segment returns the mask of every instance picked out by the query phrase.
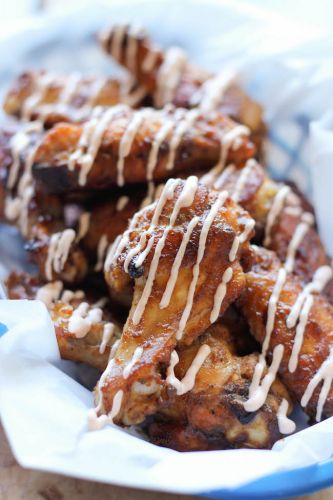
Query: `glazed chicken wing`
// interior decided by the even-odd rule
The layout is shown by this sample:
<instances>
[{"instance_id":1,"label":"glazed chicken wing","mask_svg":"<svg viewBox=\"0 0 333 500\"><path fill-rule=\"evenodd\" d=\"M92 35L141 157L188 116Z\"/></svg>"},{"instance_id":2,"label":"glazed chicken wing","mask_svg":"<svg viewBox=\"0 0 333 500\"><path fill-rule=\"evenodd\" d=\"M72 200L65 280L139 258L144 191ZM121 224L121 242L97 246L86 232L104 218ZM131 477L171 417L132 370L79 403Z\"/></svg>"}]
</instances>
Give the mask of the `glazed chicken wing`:
<instances>
[{"instance_id":1,"label":"glazed chicken wing","mask_svg":"<svg viewBox=\"0 0 333 500\"><path fill-rule=\"evenodd\" d=\"M32 175L50 192L64 192L80 190L101 189L167 178L174 172L190 172L197 168L209 168L220 162L231 161L238 165L243 165L247 159L253 156L254 148L248 137L248 130L216 112L207 118L196 111L167 109L160 111L147 108L135 112L120 104L93 118L82 126L70 124L59 124L45 135L35 155Z\"/></svg>"},{"instance_id":2,"label":"glazed chicken wing","mask_svg":"<svg viewBox=\"0 0 333 500\"><path fill-rule=\"evenodd\" d=\"M151 96L155 107L159 108L171 103L178 107L191 108L198 105L205 114L217 109L238 122L247 125L251 130L251 138L259 147L265 134L265 126L262 120L262 110L260 105L247 96L237 83L234 72L227 70L217 75L214 75L195 66L189 62L184 51L177 47L172 47L164 52L157 45L153 44L145 31L129 25L115 25L100 34L99 39L101 45L105 52L113 57L116 61L127 69L146 89Z\"/></svg>"},{"instance_id":3,"label":"glazed chicken wing","mask_svg":"<svg viewBox=\"0 0 333 500\"><path fill-rule=\"evenodd\" d=\"M134 83L131 79L123 80L115 78L95 77L97 76L86 77L77 72L67 75L60 75L44 71L34 72L30 71L20 74L5 97L4 110L8 114L24 120L39 120L48 128L59 122L83 122L90 118L94 107L99 106L106 108L121 103L127 104L132 107L136 107L141 104L146 93L144 88Z\"/></svg>"},{"instance_id":4,"label":"glazed chicken wing","mask_svg":"<svg viewBox=\"0 0 333 500\"><path fill-rule=\"evenodd\" d=\"M265 403L257 412L249 413L244 409L244 403L247 399L250 383L259 355L255 353L241 357L237 355L235 347L236 340L224 324L218 323L211 326L203 336L191 346L179 351L177 355L179 360L173 369L169 371L167 379L172 385L167 385L157 414L148 429L149 435L153 443L183 451L234 448L242 447L259 448L271 448L276 440L281 437L277 414L283 398L288 402L288 415L292 409L292 404L286 389L279 380L274 381ZM182 395L182 388L189 376L190 371L195 365L195 360L202 349L206 349L209 353L196 374L193 388Z\"/></svg>"},{"instance_id":5,"label":"glazed chicken wing","mask_svg":"<svg viewBox=\"0 0 333 500\"><path fill-rule=\"evenodd\" d=\"M291 273L288 273L274 253L259 247L256 251L256 260L252 270L246 274L247 285L240 301L242 311L249 322L252 334L263 346L263 354L273 356L274 372L278 369L282 382L313 418L319 419L333 415L332 365L333 361L332 351L333 343L333 306L319 293L332 274L332 269L326 265L319 268L310 283L304 287L298 277ZM263 365L258 366L259 373Z\"/></svg>"},{"instance_id":6,"label":"glazed chicken wing","mask_svg":"<svg viewBox=\"0 0 333 500\"><path fill-rule=\"evenodd\" d=\"M16 300L29 299L37 299L43 301L50 311L54 326L61 357L68 360L81 362L103 371L107 363L112 348L120 337L120 329L119 324L111 315L108 308L108 300L103 306L99 306L98 302L94 305L93 297L86 296L84 290L64 290L62 282L56 281L42 284L41 280L26 273L14 273L9 274L6 284L8 298Z\"/></svg>"},{"instance_id":7,"label":"glazed chicken wing","mask_svg":"<svg viewBox=\"0 0 333 500\"><path fill-rule=\"evenodd\" d=\"M105 270L106 279L112 289L117 293L121 292L131 279L135 280L133 303L114 359L110 362L97 387L97 413L111 417L122 399L117 415L117 421L126 425L141 422L146 415L154 412L165 380L165 369L170 361L171 353L177 345L189 345L238 297L244 287L244 274L242 266L248 267L250 256L248 242L253 227L252 220L229 199L227 193L215 194L199 183L197 178L192 176L185 181L170 179L165 186L158 201L137 213L132 220L128 229L116 243L106 259Z\"/></svg>"},{"instance_id":8,"label":"glazed chicken wing","mask_svg":"<svg viewBox=\"0 0 333 500\"><path fill-rule=\"evenodd\" d=\"M293 271L305 283L311 280L315 271L320 267L331 263L329 258L314 225L314 218L308 203L288 185L273 181L259 163L250 159L241 171L233 166L229 166L219 175L208 174L201 180L218 191L227 190L230 194L256 221L256 242L267 248L275 251L282 262L287 262L287 267L291 267ZM328 298L333 302L333 281L329 280L324 291Z\"/></svg>"}]
</instances>

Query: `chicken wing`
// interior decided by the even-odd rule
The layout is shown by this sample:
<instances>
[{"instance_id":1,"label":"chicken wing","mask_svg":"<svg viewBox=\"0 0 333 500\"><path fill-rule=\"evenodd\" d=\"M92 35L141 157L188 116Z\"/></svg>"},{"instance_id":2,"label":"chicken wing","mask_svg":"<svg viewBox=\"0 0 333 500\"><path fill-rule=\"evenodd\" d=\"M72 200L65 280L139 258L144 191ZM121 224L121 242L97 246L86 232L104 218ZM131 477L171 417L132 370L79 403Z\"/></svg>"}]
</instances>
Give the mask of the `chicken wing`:
<instances>
[{"instance_id":1,"label":"chicken wing","mask_svg":"<svg viewBox=\"0 0 333 500\"><path fill-rule=\"evenodd\" d=\"M330 264L330 259L327 255L324 247L314 225L314 217L308 203L288 185L273 181L259 163L250 160L242 171L230 165L219 175L207 174L202 180L212 187L218 190L227 190L231 195L256 221L256 235L255 239L258 244L275 251L282 262L286 262L288 267L305 283L311 280L315 272L319 267ZM333 303L333 283L331 279L326 286L324 292Z\"/></svg>"},{"instance_id":2,"label":"chicken wing","mask_svg":"<svg viewBox=\"0 0 333 500\"><path fill-rule=\"evenodd\" d=\"M333 306L319 293L333 272L329 266L323 266L317 270L311 282L305 287L295 274L288 273L274 253L257 247L255 264L246 276L247 286L240 300L241 309L248 321L253 335L263 346L263 355L269 354L272 358L272 374L278 370L282 381L293 395L305 408L307 413L318 420L333 415L333 390L331 386L333 375L332 369L333 363ZM255 405L258 392L259 374L265 364L262 359L258 365L256 378L253 382L252 400Z\"/></svg>"},{"instance_id":3,"label":"chicken wing","mask_svg":"<svg viewBox=\"0 0 333 500\"><path fill-rule=\"evenodd\" d=\"M60 122L83 122L90 118L94 107L99 106L106 108L121 103L127 104L132 107L139 107L143 101L146 93L145 89L129 79L106 78L93 76L89 77L84 76L79 73L74 73L67 75L61 75L43 71L34 72L30 71L19 75L6 96L4 102L4 111L10 115L26 120L40 120L47 129Z\"/></svg>"},{"instance_id":4,"label":"chicken wing","mask_svg":"<svg viewBox=\"0 0 333 500\"><path fill-rule=\"evenodd\" d=\"M183 451L218 449L246 447L253 448L269 448L282 436L279 429L278 412L283 398L288 402L288 415L292 410L291 400L285 388L279 380L275 380L270 390L264 406L254 413L248 413L244 408L244 403L247 399L250 384L259 355L255 353L241 357L236 354L235 339L227 327L222 322L211 326L203 336L191 346L179 351L177 355L179 360L175 366L174 372L170 371L167 380L174 381L174 375L178 381L185 381L194 365L194 360L204 346L209 350L209 354L196 374L193 388L185 394L178 394L173 385L167 385L162 396L162 401L153 422L147 429L153 443ZM176 387L181 388L181 383L177 382Z\"/></svg>"},{"instance_id":5,"label":"chicken wing","mask_svg":"<svg viewBox=\"0 0 333 500\"><path fill-rule=\"evenodd\" d=\"M106 259L105 270L106 279L112 289L118 294L133 278L135 282L133 302L115 358L111 360L97 387L97 413L111 418L121 398L122 403L118 409L117 421L126 425L141 422L146 415L154 412L165 380L165 369L170 361L171 353L177 345L190 345L240 294L244 285L244 274L242 266L248 267L251 256L248 243L253 226L253 220L232 202L226 192L217 195L198 183L198 178L191 176L186 181L171 179L167 182L158 201L137 213L132 220L128 229L116 243Z\"/></svg>"},{"instance_id":6,"label":"chicken wing","mask_svg":"<svg viewBox=\"0 0 333 500\"><path fill-rule=\"evenodd\" d=\"M198 106L205 112L216 110L247 126L251 129L251 138L259 148L265 134L265 126L262 119L262 107L246 95L237 82L233 72L226 70L217 75L212 74L195 66L189 62L184 51L177 47L172 47L165 52L152 42L145 31L129 25L115 25L100 33L99 40L103 50L129 71L147 90L151 96L155 107L162 107L167 104L172 103L178 107L187 108Z\"/></svg>"},{"instance_id":7,"label":"chicken wing","mask_svg":"<svg viewBox=\"0 0 333 500\"><path fill-rule=\"evenodd\" d=\"M135 112L126 106L118 105L95 117L82 126L70 124L59 124L46 133L35 155L33 167L33 175L44 187L48 192L63 192L94 189L105 189L118 185L137 183L168 178L174 172L189 172L196 168L209 168L220 162L231 161L238 165L243 165L254 153L254 146L249 140L247 127L238 125L222 115L214 113L207 118L196 111L178 110L169 108L159 111L147 108Z\"/></svg>"}]
</instances>

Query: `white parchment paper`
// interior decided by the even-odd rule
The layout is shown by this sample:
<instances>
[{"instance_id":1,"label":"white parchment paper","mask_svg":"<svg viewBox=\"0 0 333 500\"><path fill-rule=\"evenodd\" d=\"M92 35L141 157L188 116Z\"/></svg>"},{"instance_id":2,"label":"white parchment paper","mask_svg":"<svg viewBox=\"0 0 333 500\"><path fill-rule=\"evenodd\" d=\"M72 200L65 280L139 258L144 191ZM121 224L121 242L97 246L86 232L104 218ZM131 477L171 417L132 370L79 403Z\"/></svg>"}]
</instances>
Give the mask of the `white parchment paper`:
<instances>
[{"instance_id":1,"label":"white parchment paper","mask_svg":"<svg viewBox=\"0 0 333 500\"><path fill-rule=\"evenodd\" d=\"M0 403L1 419L16 458L23 466L117 484L185 493L195 493L221 488L235 488L271 473L317 463L333 455L333 418L277 442L272 451L242 450L190 453L181 453L157 447L118 427L108 427L98 432L87 432L87 411L93 404L92 394L80 384L77 371L71 364L60 361L53 326L44 305L36 301L0 301L0 321L9 329L0 339ZM73 26L72 37L79 27L89 32L92 24L102 25L105 19L139 19L157 38L165 33L164 43L178 42L188 49L193 59L212 68L227 64L239 68L242 82L264 106L270 134L267 146L268 163L274 176L294 179L312 199L316 208L320 231L329 251L333 256L333 219L332 215L333 163L333 115L326 112L332 107L333 70L330 61L333 42L308 28L290 25L257 9L242 8L241 2L193 2L190 9L187 1L172 4L173 8L165 9L165 2L138 2L126 11L126 1L116 5L108 14L102 9L98 17L96 11L75 13L72 18L42 21L32 42L33 50L47 40L48 32L55 38ZM16 53L20 55L20 46L6 38L0 49L14 44ZM3 238L0 247L0 261L5 259L5 246ZM298 416L298 428L304 427L304 418ZM158 28L162 14L165 22Z\"/></svg>"}]
</instances>

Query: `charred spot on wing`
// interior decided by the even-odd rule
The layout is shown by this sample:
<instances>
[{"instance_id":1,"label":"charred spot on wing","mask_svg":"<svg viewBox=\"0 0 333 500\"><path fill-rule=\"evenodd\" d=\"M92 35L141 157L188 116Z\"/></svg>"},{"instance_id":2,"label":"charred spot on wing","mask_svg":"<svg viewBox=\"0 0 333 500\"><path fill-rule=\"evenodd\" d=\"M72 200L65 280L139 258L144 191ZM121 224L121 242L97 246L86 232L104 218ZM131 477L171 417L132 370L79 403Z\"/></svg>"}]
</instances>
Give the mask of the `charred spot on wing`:
<instances>
[{"instance_id":1,"label":"charred spot on wing","mask_svg":"<svg viewBox=\"0 0 333 500\"><path fill-rule=\"evenodd\" d=\"M131 278L136 279L142 277L144 273L144 265L142 265L138 267L136 265L136 260L134 257L129 264L128 269L128 274L129 274Z\"/></svg>"}]
</instances>

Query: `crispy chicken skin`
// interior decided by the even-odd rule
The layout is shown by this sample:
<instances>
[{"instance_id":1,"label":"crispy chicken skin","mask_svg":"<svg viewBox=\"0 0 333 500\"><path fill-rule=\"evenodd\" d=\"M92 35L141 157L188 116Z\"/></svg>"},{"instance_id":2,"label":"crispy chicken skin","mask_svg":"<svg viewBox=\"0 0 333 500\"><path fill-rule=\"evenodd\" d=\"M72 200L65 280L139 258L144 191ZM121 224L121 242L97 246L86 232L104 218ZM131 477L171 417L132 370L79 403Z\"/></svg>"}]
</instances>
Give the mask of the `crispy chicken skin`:
<instances>
[{"instance_id":1,"label":"crispy chicken skin","mask_svg":"<svg viewBox=\"0 0 333 500\"><path fill-rule=\"evenodd\" d=\"M117 185L119 149L121 141L129 124L138 112L129 109L120 110L104 133L100 147L97 152L84 185L79 185L79 176L82 166L79 161L75 161L73 170L69 170L69 157L77 148L83 130L82 126L71 124L59 124L49 131L44 137L36 153L33 168L33 174L36 180L42 183L45 189L50 192L64 192L76 190L106 189ZM234 122L218 113L214 113L209 117L200 116L182 137L176 151L173 170L167 169L167 162L169 157L170 143L174 130L170 130L159 149L156 165L151 175L151 180L159 180L167 178L172 174L180 172L190 172L199 167L208 169L214 166L219 160L221 152L221 142L228 132L236 126ZM124 180L126 184L145 182L149 178L147 170L148 159L156 136L168 119L176 125L180 122L176 110L161 111L151 110L146 117L134 138L131 149L124 162ZM254 154L254 146L246 135L242 135L239 139L238 148L228 147L227 161L242 165Z\"/></svg>"},{"instance_id":2,"label":"crispy chicken skin","mask_svg":"<svg viewBox=\"0 0 333 500\"><path fill-rule=\"evenodd\" d=\"M303 289L302 284L296 275L289 274L278 299L273 331L270 342L269 353L271 354L274 347L281 343L284 347L284 352L279 372L280 378L299 403L309 383L330 353L330 349L333 344L333 308L322 295L314 295L314 302L309 314L308 320L304 329L304 337L299 356L296 370L292 373L287 369L294 342L296 328L287 328L286 321L292 308ZM260 343L264 341L269 300L276 284L281 263L274 253L259 247L255 254L255 263L251 270L246 275L247 286L239 302L243 313L249 323L251 332ZM306 408L307 413L312 417L316 415L316 408L321 385L320 383ZM331 386L323 412L323 417L333 416L333 390Z\"/></svg>"},{"instance_id":3,"label":"crispy chicken skin","mask_svg":"<svg viewBox=\"0 0 333 500\"><path fill-rule=\"evenodd\" d=\"M97 323L92 325L90 331L83 338L77 338L74 334L69 331L69 320L76 308L84 302L89 303L91 307L94 302L91 296L87 298L81 289L79 293L71 298L65 303L56 296L55 301L47 301L46 305L49 309L55 326L55 331L60 352L62 359L81 362L103 371L107 363L112 346L119 337L121 332L118 322L114 320L109 311L109 303L103 307L103 315L102 320ZM6 286L9 299L17 300L43 298L37 294L42 288L43 285L39 277L34 276L21 272L12 272L9 276L6 282ZM105 349L100 352L101 344L103 339L104 329L105 325L110 322L114 325L112 334L105 344ZM48 299L49 295L47 293L43 295Z\"/></svg>"},{"instance_id":4,"label":"crispy chicken skin","mask_svg":"<svg viewBox=\"0 0 333 500\"><path fill-rule=\"evenodd\" d=\"M247 413L242 404L247 400L249 387L259 355L255 353L241 357L236 354L235 339L226 326L220 322L208 328L207 332L191 346L178 352L179 362L175 368L175 374L179 380L184 378L200 346L204 344L210 346L210 353L197 373L193 389L183 395L177 396L172 386L166 386L158 412L148 430L149 435L153 443L182 451L189 451L245 447L254 448L271 448L276 440L281 437L276 414L283 397L289 402L289 414L292 409L292 404L286 389L278 379L272 386L265 403L257 412Z\"/></svg>"},{"instance_id":5,"label":"crispy chicken skin","mask_svg":"<svg viewBox=\"0 0 333 500\"><path fill-rule=\"evenodd\" d=\"M131 79L124 79L97 77L88 77L74 73L70 75L62 75L40 71L27 71L18 76L5 98L3 106L5 112L10 115L31 120L42 120L45 127L49 128L60 122L81 122L87 120L91 115L93 106L111 107L122 102L134 107L141 106L145 93L143 87L139 88ZM29 99L37 94L38 100L30 107Z\"/></svg>"},{"instance_id":6,"label":"crispy chicken skin","mask_svg":"<svg viewBox=\"0 0 333 500\"><path fill-rule=\"evenodd\" d=\"M225 311L228 305L239 296L244 286L244 274L242 266L248 267L251 257L247 240L242 243L233 262L229 262L229 253L235 238L249 219L248 215L242 211L225 195L224 202L203 185L196 186L190 206L175 205L195 177L187 181L169 180L158 202L137 213L135 229L127 231L122 239L129 242L122 247L121 240L109 268L106 261L106 279L112 289L117 293L128 285L130 277L135 279L133 302L114 361L101 389L103 394L103 406L106 413L111 410L115 392L124 390L122 409L117 421L126 425L141 422L146 415L154 412L164 380L165 368L169 364L171 352L177 345L190 345L212 322L211 315L217 290L227 269L233 270L226 288L224 299L218 305L217 316ZM160 305L180 246L195 217L198 222L191 233L177 272L173 290L163 309ZM156 223L148 241L142 247L143 252L146 244L149 250L143 263L136 267L136 259L126 259L138 245L144 231L149 230L153 219ZM123 371L138 348L142 351L142 355L127 378L123 378ZM181 207L171 228L169 225L176 206ZM199 240L202 259L199 266L194 270L199 254ZM193 291L193 301L189 303L190 287ZM206 245L201 235L208 231ZM161 214L156 222L156 212ZM129 275L125 272L127 262ZM195 285L196 270L198 279Z\"/></svg>"},{"instance_id":7,"label":"crispy chicken skin","mask_svg":"<svg viewBox=\"0 0 333 500\"><path fill-rule=\"evenodd\" d=\"M185 59L182 65L179 81L170 100L159 104L158 91L158 73L166 58L166 53L153 43L144 30L134 30L130 25L124 26L116 25L100 33L99 40L103 50L129 71L148 91L157 107L170 102L178 107L189 108L200 103L205 83L214 76L210 73L191 64ZM215 105L219 111L235 120L248 126L251 130L251 138L259 148L266 131L262 118L262 107L246 95L236 82L231 81ZM134 62L128 56L128 48L131 43L136 45L136 51ZM116 43L115 38L119 37L119 32L122 32L122 40L119 49L115 48ZM150 57L154 60L151 68L146 69L145 64Z\"/></svg>"},{"instance_id":8,"label":"crispy chicken skin","mask_svg":"<svg viewBox=\"0 0 333 500\"><path fill-rule=\"evenodd\" d=\"M249 212L256 222L256 234L255 239L257 243L275 251L282 263L286 261L289 245L297 229L303 220L304 214L308 213L311 219L311 207L299 194L290 189L271 227L267 239L268 218L279 192L289 188L284 184L273 181L259 163L251 161L242 188L238 190L239 182L242 175L242 171L233 167L227 167L217 179L209 179L209 184L213 184L215 189L220 190L226 189L232 197L238 191L237 200L242 207ZM314 225L310 224L307 228L298 244L295 256L294 273L305 283L311 280L315 271L323 265L330 265L330 260L323 245ZM324 290L331 303L333 300L333 282L332 279Z\"/></svg>"}]
</instances>

